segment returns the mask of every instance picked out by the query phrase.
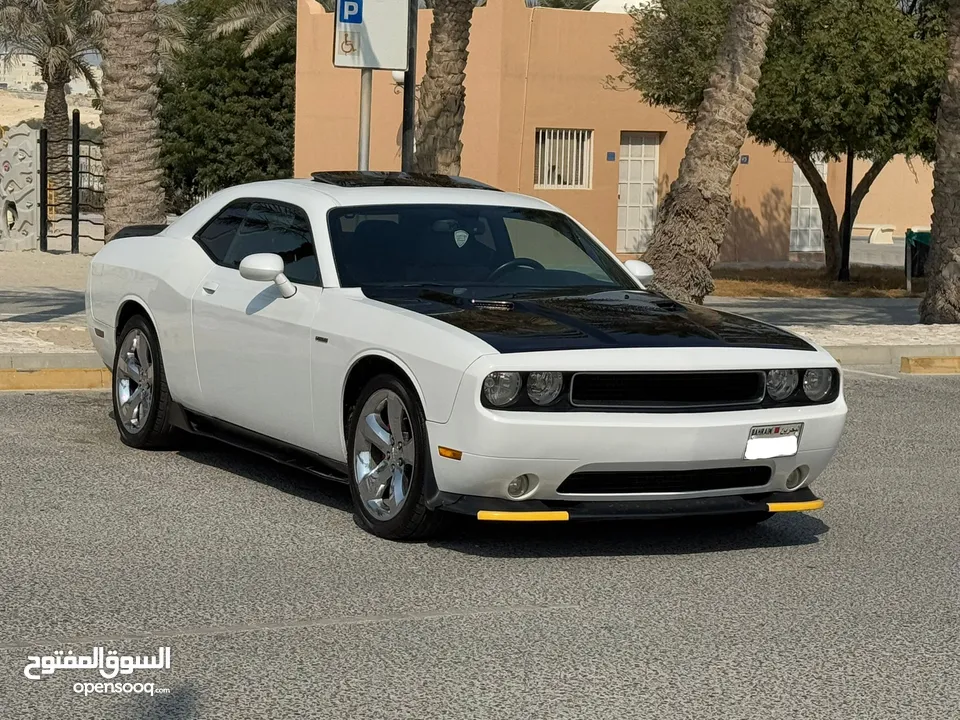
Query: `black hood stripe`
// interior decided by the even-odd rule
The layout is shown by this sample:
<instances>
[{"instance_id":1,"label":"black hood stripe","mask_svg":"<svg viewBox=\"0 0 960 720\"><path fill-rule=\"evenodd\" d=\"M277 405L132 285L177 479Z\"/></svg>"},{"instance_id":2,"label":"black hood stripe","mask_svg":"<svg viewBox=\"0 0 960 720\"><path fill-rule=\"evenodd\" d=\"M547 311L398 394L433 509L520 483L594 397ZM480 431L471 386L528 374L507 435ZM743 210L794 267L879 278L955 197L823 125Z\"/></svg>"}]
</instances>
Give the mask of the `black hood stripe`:
<instances>
[{"instance_id":1,"label":"black hood stripe","mask_svg":"<svg viewBox=\"0 0 960 720\"><path fill-rule=\"evenodd\" d=\"M710 348L747 347L814 351L814 347L798 336L762 322L700 306L679 304L664 297L636 291L614 291L583 295L559 294L511 300L495 310L489 305L475 305L468 299L441 292L419 290L415 288L365 288L362 292L372 299L436 318L477 336L502 353L633 347L689 347Z\"/></svg>"}]
</instances>

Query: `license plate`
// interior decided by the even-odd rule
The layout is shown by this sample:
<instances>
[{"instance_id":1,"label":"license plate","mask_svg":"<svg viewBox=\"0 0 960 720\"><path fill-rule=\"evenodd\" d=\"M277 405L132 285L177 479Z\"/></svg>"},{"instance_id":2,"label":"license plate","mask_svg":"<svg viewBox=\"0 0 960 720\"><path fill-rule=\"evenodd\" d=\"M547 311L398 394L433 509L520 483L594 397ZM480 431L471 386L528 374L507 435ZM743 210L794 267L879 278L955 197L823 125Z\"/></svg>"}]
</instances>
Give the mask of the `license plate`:
<instances>
[{"instance_id":1,"label":"license plate","mask_svg":"<svg viewBox=\"0 0 960 720\"><path fill-rule=\"evenodd\" d=\"M758 460L793 456L797 454L799 447L799 443L804 423L789 424L760 426L752 427L745 448L744 458L748 460Z\"/></svg>"}]
</instances>

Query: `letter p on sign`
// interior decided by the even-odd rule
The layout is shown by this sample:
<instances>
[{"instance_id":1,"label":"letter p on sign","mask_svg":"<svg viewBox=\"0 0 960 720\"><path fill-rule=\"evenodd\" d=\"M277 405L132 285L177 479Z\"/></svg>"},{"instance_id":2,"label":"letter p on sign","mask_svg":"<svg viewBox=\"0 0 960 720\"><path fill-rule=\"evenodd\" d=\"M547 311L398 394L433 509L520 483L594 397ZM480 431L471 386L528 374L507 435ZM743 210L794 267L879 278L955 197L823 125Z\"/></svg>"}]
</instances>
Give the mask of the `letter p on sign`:
<instances>
[{"instance_id":1,"label":"letter p on sign","mask_svg":"<svg viewBox=\"0 0 960 720\"><path fill-rule=\"evenodd\" d=\"M363 22L362 17L362 0L340 0L339 7L339 22L346 24L360 24Z\"/></svg>"}]
</instances>

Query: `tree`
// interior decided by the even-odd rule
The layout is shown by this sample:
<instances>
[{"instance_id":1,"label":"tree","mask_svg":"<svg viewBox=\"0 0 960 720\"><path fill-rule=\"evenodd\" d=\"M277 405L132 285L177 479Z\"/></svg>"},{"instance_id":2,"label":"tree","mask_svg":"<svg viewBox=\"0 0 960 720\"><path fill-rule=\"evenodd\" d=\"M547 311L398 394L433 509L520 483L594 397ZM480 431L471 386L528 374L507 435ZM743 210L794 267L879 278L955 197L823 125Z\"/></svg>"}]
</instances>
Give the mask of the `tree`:
<instances>
[{"instance_id":1,"label":"tree","mask_svg":"<svg viewBox=\"0 0 960 720\"><path fill-rule=\"evenodd\" d=\"M249 57L271 39L288 33L296 24L297 0L244 0L238 4L233 5L219 15L212 23L211 38L218 38L238 32L244 32L244 56ZM331 12L335 9L336 0L316 0L326 11Z\"/></svg>"},{"instance_id":2,"label":"tree","mask_svg":"<svg viewBox=\"0 0 960 720\"><path fill-rule=\"evenodd\" d=\"M160 67L160 46L157 0L112 0L103 47L103 95L102 104L104 191L104 235L108 238L124 226L135 224L162 224L165 220L161 170L159 164L159 123L156 116Z\"/></svg>"},{"instance_id":3,"label":"tree","mask_svg":"<svg viewBox=\"0 0 960 720\"><path fill-rule=\"evenodd\" d=\"M933 147L933 124L943 63L941 19L932 5L913 2L901 9L887 0L780 0L748 130L754 137L791 155L812 187L820 208L828 275L836 278L840 262L840 233L848 211L854 218L869 188L887 162L896 154L931 158ZM662 0L657 5L634 10L632 36L620 36L614 50L626 70L620 78L643 93L646 100L692 119L700 99L709 61L722 36L723 18L732 0ZM853 192L851 206L840 219L814 161L817 155L836 160L849 152L873 163Z\"/></svg>"},{"instance_id":4,"label":"tree","mask_svg":"<svg viewBox=\"0 0 960 720\"><path fill-rule=\"evenodd\" d=\"M12 62L15 55L26 55L36 61L46 88L43 117L51 149L49 171L52 184L61 187L70 185L67 143L70 129L65 87L73 77L83 76L95 92L99 92L99 84L91 66L92 55L101 48L106 22L103 0L0 0L0 54L6 62Z\"/></svg>"},{"instance_id":5,"label":"tree","mask_svg":"<svg viewBox=\"0 0 960 720\"><path fill-rule=\"evenodd\" d=\"M934 170L932 245L925 269L928 280L927 290L920 308L921 322L926 323L960 323L960 0L950 0L948 10L948 53L947 72L943 83L937 123L936 162Z\"/></svg>"},{"instance_id":6,"label":"tree","mask_svg":"<svg viewBox=\"0 0 960 720\"><path fill-rule=\"evenodd\" d=\"M295 33L292 26L261 43L255 52L245 56L246 40L237 33L209 39L210 25L230 9L230 0L180 0L179 4L191 28L184 50L167 69L161 82L160 113L162 147L161 156L168 207L172 212L182 212L200 196L235 184L291 176L293 167L295 55Z\"/></svg>"},{"instance_id":7,"label":"tree","mask_svg":"<svg viewBox=\"0 0 960 720\"><path fill-rule=\"evenodd\" d=\"M714 289L710 269L717 260L731 210L730 185L746 135L766 50L766 40L772 20L775 0L735 0L707 83L698 107L693 130L677 177L659 208L654 233L644 259L658 271L656 285L677 299L699 302Z\"/></svg>"},{"instance_id":8,"label":"tree","mask_svg":"<svg viewBox=\"0 0 960 720\"><path fill-rule=\"evenodd\" d=\"M421 172L458 175L460 171L462 147L461 136L465 111L466 94L464 84L470 29L475 0L433 0L434 11L423 79L420 86L416 134L416 167Z\"/></svg>"}]
</instances>

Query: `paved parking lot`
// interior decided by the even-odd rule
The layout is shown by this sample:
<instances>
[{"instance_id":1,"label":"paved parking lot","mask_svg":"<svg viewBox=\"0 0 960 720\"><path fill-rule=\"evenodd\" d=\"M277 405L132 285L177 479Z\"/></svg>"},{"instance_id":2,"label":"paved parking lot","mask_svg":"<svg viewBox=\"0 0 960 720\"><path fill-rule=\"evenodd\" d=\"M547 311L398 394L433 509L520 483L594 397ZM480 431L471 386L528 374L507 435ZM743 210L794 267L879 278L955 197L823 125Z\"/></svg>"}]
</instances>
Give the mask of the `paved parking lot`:
<instances>
[{"instance_id":1,"label":"paved parking lot","mask_svg":"<svg viewBox=\"0 0 960 720\"><path fill-rule=\"evenodd\" d=\"M838 719L947 720L960 714L960 378L905 377L877 368L846 375L851 415L839 456L817 486L828 506L818 513L779 517L755 529L732 531L692 522L519 527L467 524L442 542L406 545L381 542L354 527L345 491L215 444L193 443L176 452L139 453L119 445L106 393L0 395L0 718L305 718L436 719L472 718ZM137 670L126 682L151 682L169 694L82 696L73 684L98 681L96 670L62 669L37 682L23 677L28 656L64 651L87 655L95 645L133 656L172 647L170 670Z\"/></svg>"}]
</instances>

